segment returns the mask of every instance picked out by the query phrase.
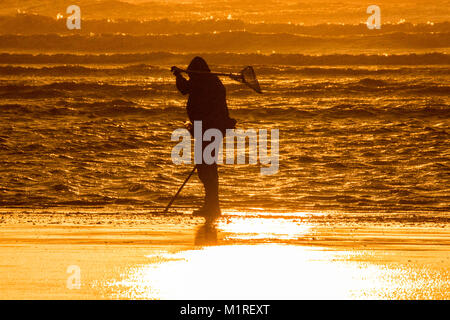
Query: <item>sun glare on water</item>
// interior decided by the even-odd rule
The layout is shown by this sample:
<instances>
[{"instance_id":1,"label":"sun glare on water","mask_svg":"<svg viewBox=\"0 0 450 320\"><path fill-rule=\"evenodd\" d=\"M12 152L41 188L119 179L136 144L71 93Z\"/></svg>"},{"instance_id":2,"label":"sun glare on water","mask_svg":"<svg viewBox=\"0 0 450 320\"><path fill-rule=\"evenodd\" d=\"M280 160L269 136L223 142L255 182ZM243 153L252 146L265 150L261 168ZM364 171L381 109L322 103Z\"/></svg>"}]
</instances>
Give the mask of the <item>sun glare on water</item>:
<instances>
[{"instance_id":1,"label":"sun glare on water","mask_svg":"<svg viewBox=\"0 0 450 320\"><path fill-rule=\"evenodd\" d=\"M390 266L367 262L367 255L374 255L375 252L335 250L322 247L302 246L289 244L289 240L310 236L313 226L290 219L233 217L219 222L215 228L201 226L197 233L196 242L199 246L192 250L181 251L173 253L164 251L147 256L149 263L133 267L120 280L107 283L116 298L149 299L354 299L380 299L402 298L406 295L410 297L419 291L422 295L426 293L425 283L421 284L414 280L417 275L412 270L398 266ZM226 234L226 238L218 242L216 232ZM431 277L425 269L425 276ZM443 283L435 283L437 287ZM256 244L248 245L249 241Z\"/></svg>"},{"instance_id":2,"label":"sun glare on water","mask_svg":"<svg viewBox=\"0 0 450 320\"><path fill-rule=\"evenodd\" d=\"M206 247L199 250L192 250L171 254L163 253L157 256L148 256L149 259L159 258L160 263L149 264L131 269L126 278L112 285L119 288L121 298L146 299L284 299L321 299L382 298L392 296L402 285L391 280L402 277L402 270L387 270L375 265L364 265L354 262L347 262L347 253L330 251L322 249L273 244L264 245L241 245Z\"/></svg>"}]
</instances>

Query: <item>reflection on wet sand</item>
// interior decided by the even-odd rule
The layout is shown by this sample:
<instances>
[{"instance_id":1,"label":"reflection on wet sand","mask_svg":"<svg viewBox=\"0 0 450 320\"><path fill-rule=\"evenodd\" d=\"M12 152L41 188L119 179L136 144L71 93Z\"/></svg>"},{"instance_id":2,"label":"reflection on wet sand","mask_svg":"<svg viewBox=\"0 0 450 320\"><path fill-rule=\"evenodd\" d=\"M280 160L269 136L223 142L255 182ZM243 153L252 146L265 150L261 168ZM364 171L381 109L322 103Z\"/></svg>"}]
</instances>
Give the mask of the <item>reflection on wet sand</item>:
<instances>
[{"instance_id":1,"label":"reflection on wet sand","mask_svg":"<svg viewBox=\"0 0 450 320\"><path fill-rule=\"evenodd\" d=\"M217 230L215 224L208 223L204 223L206 224L200 226L197 231L196 233L195 240L195 245L201 246L205 246L216 245L218 241L217 234Z\"/></svg>"},{"instance_id":2,"label":"reflection on wet sand","mask_svg":"<svg viewBox=\"0 0 450 320\"><path fill-rule=\"evenodd\" d=\"M237 216L219 220L215 225L202 225L197 229L194 242L197 247L191 250L179 251L174 253L162 252L148 256L149 263L132 268L122 279L108 284L114 297L140 299L324 299L381 299L448 298L449 274L445 267L431 267L425 263L410 264L403 251L378 251L364 249L356 250L300 245L293 240L312 236L314 226L287 219L279 219L249 218Z\"/></svg>"},{"instance_id":3,"label":"reflection on wet sand","mask_svg":"<svg viewBox=\"0 0 450 320\"><path fill-rule=\"evenodd\" d=\"M150 216L146 213L102 213L90 211L69 213L54 212L25 212L21 209L16 212L2 213L0 240L2 263L0 267L0 299L108 299L112 298L167 299L259 298L288 299L339 298L450 299L450 240L449 215L444 213L437 217L427 214L353 214L288 212L284 213L255 211L250 212L228 212L214 225L203 225L201 218L194 218L187 214ZM79 265L81 272L81 289L71 291L66 287L67 277L66 269L70 265Z\"/></svg>"}]
</instances>

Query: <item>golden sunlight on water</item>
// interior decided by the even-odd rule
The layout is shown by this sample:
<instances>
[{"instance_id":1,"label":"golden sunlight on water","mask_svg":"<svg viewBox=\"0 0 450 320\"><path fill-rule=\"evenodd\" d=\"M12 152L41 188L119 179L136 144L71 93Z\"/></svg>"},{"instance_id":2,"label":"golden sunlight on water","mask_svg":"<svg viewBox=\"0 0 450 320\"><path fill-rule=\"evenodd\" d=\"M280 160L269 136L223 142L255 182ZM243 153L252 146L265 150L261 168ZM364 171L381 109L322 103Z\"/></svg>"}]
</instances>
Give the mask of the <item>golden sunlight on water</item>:
<instances>
[{"instance_id":1,"label":"golden sunlight on water","mask_svg":"<svg viewBox=\"0 0 450 320\"><path fill-rule=\"evenodd\" d=\"M117 281L111 281L106 284L114 298L151 299L351 299L403 299L426 298L428 293L432 292L436 293L446 287L446 277L441 277L431 269L409 268L407 264L383 264L368 256L377 254L373 251L363 250L334 250L322 247L292 245L288 240L283 243L274 243L276 239L289 240L307 236L311 229L312 225L300 225L292 220L234 217L217 223L217 228L209 226L203 226L198 229L195 241L197 249L175 252L162 251L156 254L148 255L148 263L133 267ZM217 233L226 235L219 242ZM256 240L258 244L248 245L249 240ZM247 244L229 244L240 242Z\"/></svg>"},{"instance_id":2,"label":"golden sunlight on water","mask_svg":"<svg viewBox=\"0 0 450 320\"><path fill-rule=\"evenodd\" d=\"M221 222L217 225L219 230L223 230L227 235L227 239L245 240L254 239L283 240L296 239L308 233L308 230L312 227L309 225L296 223L290 220L282 219L272 219L250 218L246 218L240 217Z\"/></svg>"},{"instance_id":3,"label":"golden sunlight on water","mask_svg":"<svg viewBox=\"0 0 450 320\"><path fill-rule=\"evenodd\" d=\"M149 257L150 264L131 269L125 279L111 285L119 287L119 297L138 299L290 299L308 299L393 298L404 291L419 289L411 287L417 285L408 279L408 270L396 269L387 269L379 266L349 261L349 254L341 251L328 251L322 248L311 248L288 245L269 244L265 245L233 245L210 247L171 254L163 253ZM353 256L360 254L352 252Z\"/></svg>"}]
</instances>

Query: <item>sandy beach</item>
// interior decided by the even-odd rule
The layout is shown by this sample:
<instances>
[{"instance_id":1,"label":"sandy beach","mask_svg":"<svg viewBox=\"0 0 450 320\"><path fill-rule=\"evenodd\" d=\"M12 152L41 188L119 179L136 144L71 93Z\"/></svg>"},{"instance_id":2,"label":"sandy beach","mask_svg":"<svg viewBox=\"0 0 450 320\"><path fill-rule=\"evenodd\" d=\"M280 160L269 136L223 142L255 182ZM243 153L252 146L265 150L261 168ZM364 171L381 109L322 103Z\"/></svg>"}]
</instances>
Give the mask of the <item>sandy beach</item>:
<instances>
[{"instance_id":1,"label":"sandy beach","mask_svg":"<svg viewBox=\"0 0 450 320\"><path fill-rule=\"evenodd\" d=\"M249 212L228 212L212 227L205 226L202 220L181 212L173 215L150 214L146 212L106 212L99 210L30 210L19 209L3 211L0 216L0 299L319 299L448 299L450 295L450 240L449 217L445 214L431 220L426 214L343 215L327 213L253 211ZM67 272L69 266L79 266L81 288L69 290L67 282L71 274Z\"/></svg>"},{"instance_id":2,"label":"sandy beach","mask_svg":"<svg viewBox=\"0 0 450 320\"><path fill-rule=\"evenodd\" d=\"M450 1L378 0L375 4L357 0L267 1L84 0L73 3L51 0L1 0L0 5L0 299L187 300L215 300L379 299L394 300L450 299ZM214 225L205 225L203 219L192 215L194 209L199 216L211 218L222 215Z\"/></svg>"}]
</instances>

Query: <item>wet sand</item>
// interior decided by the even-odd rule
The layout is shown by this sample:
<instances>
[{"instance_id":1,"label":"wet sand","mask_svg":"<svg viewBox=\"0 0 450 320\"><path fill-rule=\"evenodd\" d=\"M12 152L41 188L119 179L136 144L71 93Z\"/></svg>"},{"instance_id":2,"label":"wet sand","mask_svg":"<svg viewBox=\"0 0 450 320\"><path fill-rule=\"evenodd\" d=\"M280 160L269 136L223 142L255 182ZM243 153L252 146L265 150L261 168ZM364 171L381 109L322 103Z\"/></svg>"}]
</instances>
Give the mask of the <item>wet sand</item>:
<instances>
[{"instance_id":1,"label":"wet sand","mask_svg":"<svg viewBox=\"0 0 450 320\"><path fill-rule=\"evenodd\" d=\"M87 210L58 212L50 210L11 210L0 213L0 299L318 299L448 299L450 295L450 232L447 214L431 219L425 214L389 215L382 216L297 213L229 212L212 227L204 227L202 219L183 214L164 216L140 212L128 213L116 213ZM81 289L69 289L67 268L73 265L80 267Z\"/></svg>"}]
</instances>

